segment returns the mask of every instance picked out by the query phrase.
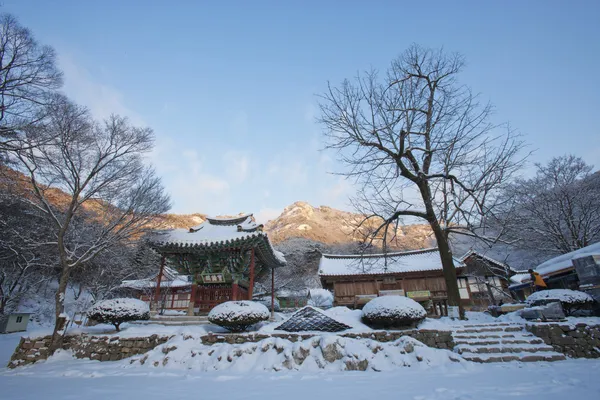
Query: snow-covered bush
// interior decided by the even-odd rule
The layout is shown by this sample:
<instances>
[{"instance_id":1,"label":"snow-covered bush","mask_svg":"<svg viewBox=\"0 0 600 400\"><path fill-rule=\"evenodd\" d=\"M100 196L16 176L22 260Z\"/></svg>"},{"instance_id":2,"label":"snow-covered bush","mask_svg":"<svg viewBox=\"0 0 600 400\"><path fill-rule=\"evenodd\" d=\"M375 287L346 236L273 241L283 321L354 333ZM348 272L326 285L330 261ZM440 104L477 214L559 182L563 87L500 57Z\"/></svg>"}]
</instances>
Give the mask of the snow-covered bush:
<instances>
[{"instance_id":1,"label":"snow-covered bush","mask_svg":"<svg viewBox=\"0 0 600 400\"><path fill-rule=\"evenodd\" d=\"M334 296L331 292L325 289L309 289L309 295L310 297L307 303L307 305L324 309L327 309L333 307Z\"/></svg>"},{"instance_id":2,"label":"snow-covered bush","mask_svg":"<svg viewBox=\"0 0 600 400\"><path fill-rule=\"evenodd\" d=\"M269 310L263 305L257 302L251 301L228 301L213 308L207 317L210 322L225 328L232 332L240 332L244 331L249 327L259 322L268 320L270 316Z\"/></svg>"},{"instance_id":3,"label":"snow-covered bush","mask_svg":"<svg viewBox=\"0 0 600 400\"><path fill-rule=\"evenodd\" d=\"M98 302L88 309L87 314L89 318L101 323L109 323L114 325L117 331L120 331L120 324L124 322L138 320L146 320L150 318L149 306L144 302L140 300L131 298L115 298L117 299L103 300Z\"/></svg>"},{"instance_id":4,"label":"snow-covered bush","mask_svg":"<svg viewBox=\"0 0 600 400\"><path fill-rule=\"evenodd\" d=\"M362 311L362 319L364 323L374 328L395 328L415 325L426 317L426 310L417 302L407 297L401 296L382 296L369 301L364 307Z\"/></svg>"},{"instance_id":5,"label":"snow-covered bush","mask_svg":"<svg viewBox=\"0 0 600 400\"><path fill-rule=\"evenodd\" d=\"M552 302L559 301L567 315L571 315L578 310L588 307L590 307L595 303L593 297L586 293L579 291L564 289L551 289L549 290L544 290L533 293L526 300L527 306L535 306L544 305Z\"/></svg>"},{"instance_id":6,"label":"snow-covered bush","mask_svg":"<svg viewBox=\"0 0 600 400\"><path fill-rule=\"evenodd\" d=\"M255 298L253 301L257 302L263 305L269 309L267 310L271 310L271 305L272 305L270 297L261 297L259 298ZM274 301L274 311L280 311L281 307L279 302L277 298L275 298Z\"/></svg>"}]
</instances>

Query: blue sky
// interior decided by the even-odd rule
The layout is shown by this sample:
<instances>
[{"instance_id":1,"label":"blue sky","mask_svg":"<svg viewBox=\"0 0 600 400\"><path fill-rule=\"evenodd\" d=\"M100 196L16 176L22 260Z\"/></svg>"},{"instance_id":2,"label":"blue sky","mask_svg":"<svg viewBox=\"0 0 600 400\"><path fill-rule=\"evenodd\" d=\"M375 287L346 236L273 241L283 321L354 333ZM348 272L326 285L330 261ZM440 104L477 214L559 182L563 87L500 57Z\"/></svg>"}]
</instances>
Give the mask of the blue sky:
<instances>
[{"instance_id":1,"label":"blue sky","mask_svg":"<svg viewBox=\"0 0 600 400\"><path fill-rule=\"evenodd\" d=\"M4 0L1 10L15 14L41 41L56 48L65 77L65 93L101 118L113 112L128 116L133 122L154 128L158 143L152 159L174 201L173 212L223 214L254 212L262 220L275 217L284 207L297 200L347 209L353 185L328 172L339 170L334 154L321 151L321 127L313 121L317 115L317 94L323 92L329 80L334 84L370 67L382 69L412 43L464 53L469 64L460 79L495 104L497 122L507 121L524 135L535 151L532 162L543 162L556 155L573 153L600 167L600 129L597 117L600 107L600 1L438 1L420 2L386 1L152 1L62 1Z\"/></svg>"}]
</instances>

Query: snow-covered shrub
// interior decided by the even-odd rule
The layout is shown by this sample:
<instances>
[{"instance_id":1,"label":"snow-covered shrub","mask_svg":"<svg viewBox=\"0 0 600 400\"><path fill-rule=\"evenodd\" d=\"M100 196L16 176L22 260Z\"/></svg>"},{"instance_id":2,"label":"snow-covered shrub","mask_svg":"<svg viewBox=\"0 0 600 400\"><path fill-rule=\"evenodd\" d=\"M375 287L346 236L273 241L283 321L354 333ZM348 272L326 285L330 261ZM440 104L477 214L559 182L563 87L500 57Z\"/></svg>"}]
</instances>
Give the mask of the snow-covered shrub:
<instances>
[{"instance_id":1,"label":"snow-covered shrub","mask_svg":"<svg viewBox=\"0 0 600 400\"><path fill-rule=\"evenodd\" d=\"M240 332L245 331L249 327L259 322L268 320L270 316L269 310L263 305L257 302L251 301L229 301L218 305L211 310L208 316L208 320L213 323L227 329L232 332Z\"/></svg>"},{"instance_id":2,"label":"snow-covered shrub","mask_svg":"<svg viewBox=\"0 0 600 400\"><path fill-rule=\"evenodd\" d=\"M363 307L362 314L362 319L364 323L374 328L397 328L415 325L426 317L426 310L417 302L407 297L401 296L381 296L370 301Z\"/></svg>"},{"instance_id":3,"label":"snow-covered shrub","mask_svg":"<svg viewBox=\"0 0 600 400\"><path fill-rule=\"evenodd\" d=\"M327 309L333 307L334 296L331 292L325 289L309 289L309 295L310 297L307 303L307 305L324 309Z\"/></svg>"},{"instance_id":4,"label":"snow-covered shrub","mask_svg":"<svg viewBox=\"0 0 600 400\"><path fill-rule=\"evenodd\" d=\"M109 323L114 325L117 331L120 331L120 324L124 322L136 320L146 320L150 318L149 306L141 300L130 298L115 298L117 299L103 300L98 302L88 309L87 314L89 318L101 323Z\"/></svg>"},{"instance_id":5,"label":"snow-covered shrub","mask_svg":"<svg viewBox=\"0 0 600 400\"><path fill-rule=\"evenodd\" d=\"M262 297L260 298L255 298L253 301L257 302L263 305L269 309L267 310L271 310L271 305L272 305L270 297ZM277 298L275 298L274 301L274 311L278 311L277 312L281 310L280 304Z\"/></svg>"},{"instance_id":6,"label":"snow-covered shrub","mask_svg":"<svg viewBox=\"0 0 600 400\"><path fill-rule=\"evenodd\" d=\"M526 300L527 306L535 306L544 305L552 302L559 301L567 315L571 315L578 310L592 306L595 300L589 294L579 291L564 289L551 289L549 290L544 290L533 293Z\"/></svg>"}]
</instances>

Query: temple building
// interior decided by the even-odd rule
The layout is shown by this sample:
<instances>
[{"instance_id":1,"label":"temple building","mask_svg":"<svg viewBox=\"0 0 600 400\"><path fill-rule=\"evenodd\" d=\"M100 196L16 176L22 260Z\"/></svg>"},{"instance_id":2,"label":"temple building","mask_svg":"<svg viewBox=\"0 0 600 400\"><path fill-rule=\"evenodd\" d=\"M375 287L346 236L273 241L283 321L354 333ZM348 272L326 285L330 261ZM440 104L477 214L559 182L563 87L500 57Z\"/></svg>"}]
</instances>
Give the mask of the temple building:
<instances>
[{"instance_id":1,"label":"temple building","mask_svg":"<svg viewBox=\"0 0 600 400\"><path fill-rule=\"evenodd\" d=\"M200 225L189 229L175 229L158 232L150 238L150 246L161 255L160 270L156 276L136 281L124 281L122 287L137 291L138 296L149 303L155 309L165 309L186 310L189 315L206 313L215 306L226 301L252 299L254 280L270 273L273 282L276 268L285 266L286 262L283 254L274 249L261 225L257 224L251 213L231 218L210 217Z\"/></svg>"},{"instance_id":2,"label":"temple building","mask_svg":"<svg viewBox=\"0 0 600 400\"><path fill-rule=\"evenodd\" d=\"M340 255L323 254L319 265L319 276L323 287L333 292L335 305L359 308L374 297L385 295L403 295L421 303L431 315L448 315L448 299L446 285L439 253L437 247L419 250L378 254ZM459 258L454 258L461 303L468 310L484 309L502 299L507 300L511 297L503 292L507 287L507 280L495 268L502 269L505 265L490 258L482 259L479 253L470 252Z\"/></svg>"}]
</instances>

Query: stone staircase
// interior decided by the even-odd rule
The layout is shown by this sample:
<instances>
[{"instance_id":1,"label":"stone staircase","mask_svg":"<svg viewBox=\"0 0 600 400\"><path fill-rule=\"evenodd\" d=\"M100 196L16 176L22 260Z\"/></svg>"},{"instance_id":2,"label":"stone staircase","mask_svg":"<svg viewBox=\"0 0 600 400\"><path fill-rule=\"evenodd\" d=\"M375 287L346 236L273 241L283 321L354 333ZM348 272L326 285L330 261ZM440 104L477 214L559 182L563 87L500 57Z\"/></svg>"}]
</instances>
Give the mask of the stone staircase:
<instances>
[{"instance_id":1,"label":"stone staircase","mask_svg":"<svg viewBox=\"0 0 600 400\"><path fill-rule=\"evenodd\" d=\"M156 324L170 326L181 326L198 325L209 324L207 316L169 316L153 315L149 320L143 321L134 321L130 323L141 325Z\"/></svg>"},{"instance_id":2,"label":"stone staircase","mask_svg":"<svg viewBox=\"0 0 600 400\"><path fill-rule=\"evenodd\" d=\"M523 325L504 323L488 323L484 324L463 325L454 327L453 336L455 344L454 351L458 353L466 360L483 363L517 361L527 362L546 361L558 361L567 359L563 354L555 352L552 346L545 344L543 340L526 331Z\"/></svg>"}]
</instances>

